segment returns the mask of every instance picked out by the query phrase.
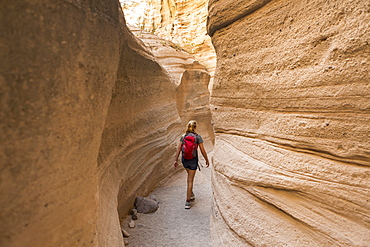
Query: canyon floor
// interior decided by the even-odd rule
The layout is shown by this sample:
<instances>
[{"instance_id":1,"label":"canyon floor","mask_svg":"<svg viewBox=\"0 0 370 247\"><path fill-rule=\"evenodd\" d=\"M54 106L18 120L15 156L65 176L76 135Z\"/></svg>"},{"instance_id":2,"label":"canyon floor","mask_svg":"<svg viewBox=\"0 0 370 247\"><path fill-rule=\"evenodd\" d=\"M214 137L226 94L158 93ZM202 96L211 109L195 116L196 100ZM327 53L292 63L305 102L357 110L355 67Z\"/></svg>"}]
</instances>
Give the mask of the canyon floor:
<instances>
[{"instance_id":1,"label":"canyon floor","mask_svg":"<svg viewBox=\"0 0 370 247\"><path fill-rule=\"evenodd\" d=\"M139 247L148 246L170 246L185 247L190 246L201 247L212 246L210 234L211 194L212 196L211 181L211 168L201 167L201 171L198 170L195 177L194 188L195 200L191 209L185 209L186 185L187 173L181 165L181 170L167 181L164 185L152 192L160 203L159 209L155 212L150 214L139 214L139 219L135 221L136 225L135 228L129 228L130 217L128 216L124 222L123 229L130 233L130 237L126 239L128 246ZM206 164L201 159L200 164Z\"/></svg>"}]
</instances>

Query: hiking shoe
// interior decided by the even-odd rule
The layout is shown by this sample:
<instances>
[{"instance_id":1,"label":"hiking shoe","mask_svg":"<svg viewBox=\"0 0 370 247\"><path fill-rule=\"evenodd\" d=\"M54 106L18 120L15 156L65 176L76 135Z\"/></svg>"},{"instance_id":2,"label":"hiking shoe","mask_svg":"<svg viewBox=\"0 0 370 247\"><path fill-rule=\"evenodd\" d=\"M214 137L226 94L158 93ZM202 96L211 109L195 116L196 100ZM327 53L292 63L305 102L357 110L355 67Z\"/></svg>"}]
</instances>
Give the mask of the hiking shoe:
<instances>
[{"instance_id":1,"label":"hiking shoe","mask_svg":"<svg viewBox=\"0 0 370 247\"><path fill-rule=\"evenodd\" d=\"M191 203L190 202L186 202L185 205L185 209L190 209L191 207Z\"/></svg>"},{"instance_id":2,"label":"hiking shoe","mask_svg":"<svg viewBox=\"0 0 370 247\"><path fill-rule=\"evenodd\" d=\"M191 201L195 200L195 196L193 192L190 198Z\"/></svg>"}]
</instances>

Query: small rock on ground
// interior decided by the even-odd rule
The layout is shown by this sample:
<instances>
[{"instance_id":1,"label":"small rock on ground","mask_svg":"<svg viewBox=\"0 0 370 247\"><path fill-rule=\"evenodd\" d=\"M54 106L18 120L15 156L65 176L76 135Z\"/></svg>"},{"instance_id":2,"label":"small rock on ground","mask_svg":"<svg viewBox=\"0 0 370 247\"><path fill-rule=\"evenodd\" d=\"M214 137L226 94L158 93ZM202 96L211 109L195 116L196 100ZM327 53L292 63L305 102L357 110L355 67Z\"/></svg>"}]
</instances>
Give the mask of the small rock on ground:
<instances>
[{"instance_id":1,"label":"small rock on ground","mask_svg":"<svg viewBox=\"0 0 370 247\"><path fill-rule=\"evenodd\" d=\"M135 208L136 208L138 213L143 213L145 214L155 212L158 208L159 207L158 202L146 197L144 197L138 196L135 201Z\"/></svg>"}]
</instances>

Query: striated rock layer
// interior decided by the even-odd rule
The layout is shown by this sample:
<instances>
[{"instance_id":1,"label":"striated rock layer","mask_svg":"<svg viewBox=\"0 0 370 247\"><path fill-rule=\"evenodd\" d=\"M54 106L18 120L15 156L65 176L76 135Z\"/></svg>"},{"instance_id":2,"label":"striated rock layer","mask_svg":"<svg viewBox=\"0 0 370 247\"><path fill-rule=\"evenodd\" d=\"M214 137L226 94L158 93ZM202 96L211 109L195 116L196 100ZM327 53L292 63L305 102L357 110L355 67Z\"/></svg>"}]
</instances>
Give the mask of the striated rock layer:
<instances>
[{"instance_id":1,"label":"striated rock layer","mask_svg":"<svg viewBox=\"0 0 370 247\"><path fill-rule=\"evenodd\" d=\"M168 40L161 38L158 36L133 26L129 26L130 29L136 37L138 37L144 44L153 54L157 60L166 70L173 79L173 83L177 86L181 83L181 79L183 74L186 70L195 69L200 70L207 73L205 67L195 60L194 56L191 55L178 45Z\"/></svg>"},{"instance_id":2,"label":"striated rock layer","mask_svg":"<svg viewBox=\"0 0 370 247\"><path fill-rule=\"evenodd\" d=\"M216 65L216 58L214 49L210 38L207 34L206 23L208 12L207 8L208 0L193 1L187 0L147 0L147 8L144 20L141 24L144 29L173 42L185 48L188 52L192 53L199 62L205 65L212 78Z\"/></svg>"},{"instance_id":3,"label":"striated rock layer","mask_svg":"<svg viewBox=\"0 0 370 247\"><path fill-rule=\"evenodd\" d=\"M1 160L0 185L0 246L124 246L120 227L120 219L133 207L135 196L147 194L159 184L161 180L173 172L172 163L179 137L184 128L179 113L176 93L177 87L169 73L158 62L149 49L126 28L122 13L116 1L111 0L100 3L60 1L53 1L13 3L1 4L0 12L2 37L0 41L1 52L0 81L1 88L0 123Z\"/></svg>"},{"instance_id":4,"label":"striated rock layer","mask_svg":"<svg viewBox=\"0 0 370 247\"><path fill-rule=\"evenodd\" d=\"M209 2L209 15L208 29L216 49L218 61L211 103L214 107L212 112L216 136L213 179L214 209L212 220L212 235L217 246L368 246L370 242L370 91L369 1L325 1L321 0L305 1L242 1L214 0Z\"/></svg>"},{"instance_id":5,"label":"striated rock layer","mask_svg":"<svg viewBox=\"0 0 370 247\"><path fill-rule=\"evenodd\" d=\"M170 75L174 84L176 85L176 100L178 112L182 122L182 126L186 126L187 122L192 119L196 120L198 123L198 132L201 133L204 140L207 151L213 150L214 138L213 129L210 109L209 105L210 95L208 88L210 81L210 76L205 67L195 60L193 56L183 50L171 41L168 41L157 36L137 28L129 26L133 32L152 52L158 61L166 70Z\"/></svg>"},{"instance_id":6,"label":"striated rock layer","mask_svg":"<svg viewBox=\"0 0 370 247\"><path fill-rule=\"evenodd\" d=\"M182 125L178 114L175 93L176 87L167 71L160 65L149 49L143 44L125 27L122 31L123 37L121 41L122 45L119 53L120 61L117 72L117 76L106 118L98 158L98 168L100 203L99 208L99 222L98 229L100 246L116 246L122 243L120 223L133 207L136 196L147 195L164 179L174 171L172 164L178 138L182 130Z\"/></svg>"}]
</instances>

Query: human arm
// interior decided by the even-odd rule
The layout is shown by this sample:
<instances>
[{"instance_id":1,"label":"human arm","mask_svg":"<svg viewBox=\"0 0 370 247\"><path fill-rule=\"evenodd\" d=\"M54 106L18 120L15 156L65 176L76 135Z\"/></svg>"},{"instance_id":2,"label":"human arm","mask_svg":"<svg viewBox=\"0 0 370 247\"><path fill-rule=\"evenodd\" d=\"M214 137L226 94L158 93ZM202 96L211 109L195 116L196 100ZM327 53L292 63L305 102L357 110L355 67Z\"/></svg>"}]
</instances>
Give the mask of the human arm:
<instances>
[{"instance_id":1,"label":"human arm","mask_svg":"<svg viewBox=\"0 0 370 247\"><path fill-rule=\"evenodd\" d=\"M178 165L178 159L181 152L182 146L182 142L179 142L176 153L174 164L174 168L176 169Z\"/></svg>"},{"instance_id":2,"label":"human arm","mask_svg":"<svg viewBox=\"0 0 370 247\"><path fill-rule=\"evenodd\" d=\"M206 162L206 167L208 168L210 164L208 158L207 154L204 147L203 143L199 143L199 147L202 154Z\"/></svg>"}]
</instances>

